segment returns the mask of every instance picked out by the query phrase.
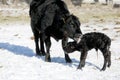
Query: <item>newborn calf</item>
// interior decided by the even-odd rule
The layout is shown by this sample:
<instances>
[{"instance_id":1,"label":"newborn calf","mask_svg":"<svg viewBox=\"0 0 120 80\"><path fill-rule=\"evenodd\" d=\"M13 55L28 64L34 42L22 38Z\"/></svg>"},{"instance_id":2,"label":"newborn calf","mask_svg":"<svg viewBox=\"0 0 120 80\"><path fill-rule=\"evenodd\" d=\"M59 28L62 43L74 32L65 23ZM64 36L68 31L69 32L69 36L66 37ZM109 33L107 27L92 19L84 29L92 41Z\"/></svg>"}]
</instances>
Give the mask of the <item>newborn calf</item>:
<instances>
[{"instance_id":1,"label":"newborn calf","mask_svg":"<svg viewBox=\"0 0 120 80\"><path fill-rule=\"evenodd\" d=\"M64 48L65 51L69 53L76 51L81 51L80 63L79 64L78 69L83 69L81 68L85 66L85 60L87 56L87 52L92 49L95 48L96 51L99 49L102 53L104 57L104 64L101 70L103 70L103 72L106 68L106 66L110 67L111 65L111 53L109 49L110 49L111 41L111 39L107 36L105 34L96 32L91 32L93 33L88 33L83 35L81 38L81 39L79 43L73 42L71 42L67 43L67 44Z\"/></svg>"}]
</instances>

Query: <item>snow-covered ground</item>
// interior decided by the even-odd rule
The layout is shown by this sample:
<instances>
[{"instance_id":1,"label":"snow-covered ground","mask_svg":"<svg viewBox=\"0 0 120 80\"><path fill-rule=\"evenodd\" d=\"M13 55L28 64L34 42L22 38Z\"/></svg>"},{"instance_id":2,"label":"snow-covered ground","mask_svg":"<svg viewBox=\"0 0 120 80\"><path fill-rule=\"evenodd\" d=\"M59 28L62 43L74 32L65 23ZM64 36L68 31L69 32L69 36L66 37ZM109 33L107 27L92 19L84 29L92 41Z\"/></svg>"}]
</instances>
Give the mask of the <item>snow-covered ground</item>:
<instances>
[{"instance_id":1,"label":"snow-covered ground","mask_svg":"<svg viewBox=\"0 0 120 80\"><path fill-rule=\"evenodd\" d=\"M20 6L18 9L17 7L14 9L10 7L5 8L4 5L2 8L0 5L0 17L3 18L0 23L0 80L120 80L120 67L119 69L120 63L120 21L119 10L113 10L110 6L110 10L105 6L101 6L106 8L103 10L105 8L95 8L85 9L85 8L90 6L86 5L82 7L81 8L77 7L76 8L70 7L70 11L77 15L78 17L82 14L80 13L87 14L93 12L94 12L95 19L93 19L86 21L81 25L81 29L83 33L91 32L95 31L96 32L102 32L109 36L112 39L111 50L112 55L111 56L112 63L111 67L106 69L106 71L100 71L103 65L103 57L101 52L99 50L98 54L98 58L96 52L94 49L90 51L89 52L87 58L85 67L81 70L77 70L77 67L80 61L79 59L80 57L80 52L76 52L69 54L73 62L73 63L70 64L65 62L64 55L63 51L61 47L61 41L56 42L53 38L51 38L52 42L52 46L50 51L51 53L51 57L52 61L51 63L47 62L45 62L44 57L39 57L35 55L35 47L34 40L32 40L33 35L30 27L30 23L26 21L24 22L19 22L16 18L16 22L13 22L9 21L5 18L3 17L10 16L14 17L19 16L23 16L23 15L28 17L28 11L29 11L28 7L24 6L21 10ZM106 20L98 15L97 20L95 14L99 14L97 13L101 11L101 15L105 15L102 12L107 12L111 15L112 11L114 14L118 13L117 17L109 19L109 15ZM91 0L83 0L86 1L93 1ZM96 9L100 11L98 11L92 9ZM118 0L113 0L116 1L120 1ZM102 1L104 0L100 0L98 1ZM2 21L6 21L6 23L4 22ZM25 18L21 19L24 20L24 19ZM85 17L84 15L83 18Z\"/></svg>"},{"instance_id":2,"label":"snow-covered ground","mask_svg":"<svg viewBox=\"0 0 120 80\"><path fill-rule=\"evenodd\" d=\"M84 34L85 33L93 31L97 31L102 32L108 35L112 40L111 50L112 56L112 63L111 67L106 69L106 71L100 71L103 65L103 57L101 52L99 51L98 57L97 59L97 55L94 49L90 51L89 52L88 57L87 55L86 66L82 69L84 70L78 70L76 69L79 63L79 60L80 52L75 52L71 54L70 53L71 60L72 58L73 63L69 64L65 62L64 58L64 54L61 47L61 41L57 42L53 39L50 40L52 40L51 57L52 61L51 63L47 62L44 61L44 57L39 57L35 56L35 53L34 48L35 50L34 42L31 38L33 34L32 33L29 23L18 23L14 24L1 24L0 27L0 80L119 80L120 78L120 67L119 69L120 63L120 49L119 51L120 45L120 25L116 25L113 23L109 24L109 23L100 24L88 23L82 25L81 28Z\"/></svg>"}]
</instances>

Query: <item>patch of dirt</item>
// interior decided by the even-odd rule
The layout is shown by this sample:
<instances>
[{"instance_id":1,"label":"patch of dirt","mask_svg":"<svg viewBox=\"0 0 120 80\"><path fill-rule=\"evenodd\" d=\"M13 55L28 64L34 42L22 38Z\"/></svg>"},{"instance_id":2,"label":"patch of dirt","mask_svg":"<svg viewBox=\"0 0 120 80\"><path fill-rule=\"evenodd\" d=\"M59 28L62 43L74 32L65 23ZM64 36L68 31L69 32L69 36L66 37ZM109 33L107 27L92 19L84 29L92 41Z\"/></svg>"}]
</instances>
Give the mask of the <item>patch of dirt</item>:
<instances>
[{"instance_id":1,"label":"patch of dirt","mask_svg":"<svg viewBox=\"0 0 120 80\"><path fill-rule=\"evenodd\" d=\"M120 21L116 21L116 25L120 24Z\"/></svg>"},{"instance_id":2,"label":"patch of dirt","mask_svg":"<svg viewBox=\"0 0 120 80\"><path fill-rule=\"evenodd\" d=\"M3 68L3 66L0 66L0 68Z\"/></svg>"},{"instance_id":3,"label":"patch of dirt","mask_svg":"<svg viewBox=\"0 0 120 80\"><path fill-rule=\"evenodd\" d=\"M103 31L110 30L108 28L104 28L102 29Z\"/></svg>"},{"instance_id":4,"label":"patch of dirt","mask_svg":"<svg viewBox=\"0 0 120 80\"><path fill-rule=\"evenodd\" d=\"M34 40L34 36L33 36L29 38L32 40Z\"/></svg>"},{"instance_id":5,"label":"patch of dirt","mask_svg":"<svg viewBox=\"0 0 120 80\"><path fill-rule=\"evenodd\" d=\"M115 31L116 30L120 29L120 27L114 27Z\"/></svg>"},{"instance_id":6,"label":"patch of dirt","mask_svg":"<svg viewBox=\"0 0 120 80\"><path fill-rule=\"evenodd\" d=\"M116 60L120 60L120 56L119 58L115 59Z\"/></svg>"},{"instance_id":7,"label":"patch of dirt","mask_svg":"<svg viewBox=\"0 0 120 80\"><path fill-rule=\"evenodd\" d=\"M120 33L120 30L115 31L118 33Z\"/></svg>"}]
</instances>

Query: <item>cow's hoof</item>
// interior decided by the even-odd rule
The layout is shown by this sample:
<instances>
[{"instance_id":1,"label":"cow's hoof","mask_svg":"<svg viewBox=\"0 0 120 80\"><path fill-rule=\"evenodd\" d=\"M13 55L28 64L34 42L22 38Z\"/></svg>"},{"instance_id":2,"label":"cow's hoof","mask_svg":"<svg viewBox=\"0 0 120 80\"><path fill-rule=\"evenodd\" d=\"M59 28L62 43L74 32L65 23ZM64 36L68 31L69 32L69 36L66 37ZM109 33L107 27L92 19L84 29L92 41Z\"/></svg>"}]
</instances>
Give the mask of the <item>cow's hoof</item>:
<instances>
[{"instance_id":1,"label":"cow's hoof","mask_svg":"<svg viewBox=\"0 0 120 80\"><path fill-rule=\"evenodd\" d=\"M38 54L37 52L36 56L42 56L42 54Z\"/></svg>"},{"instance_id":2,"label":"cow's hoof","mask_svg":"<svg viewBox=\"0 0 120 80\"><path fill-rule=\"evenodd\" d=\"M36 56L42 56L42 52L41 54L40 50L36 50Z\"/></svg>"},{"instance_id":3,"label":"cow's hoof","mask_svg":"<svg viewBox=\"0 0 120 80\"><path fill-rule=\"evenodd\" d=\"M42 54L42 56L44 56L47 54L45 52L40 54Z\"/></svg>"},{"instance_id":4,"label":"cow's hoof","mask_svg":"<svg viewBox=\"0 0 120 80\"><path fill-rule=\"evenodd\" d=\"M72 61L67 54L65 57L66 63L72 63Z\"/></svg>"},{"instance_id":5,"label":"cow's hoof","mask_svg":"<svg viewBox=\"0 0 120 80\"><path fill-rule=\"evenodd\" d=\"M66 62L67 63L72 63L72 60L71 59L67 59Z\"/></svg>"},{"instance_id":6,"label":"cow's hoof","mask_svg":"<svg viewBox=\"0 0 120 80\"><path fill-rule=\"evenodd\" d=\"M45 56L46 55L45 52L38 51L40 52L36 52L36 56Z\"/></svg>"},{"instance_id":7,"label":"cow's hoof","mask_svg":"<svg viewBox=\"0 0 120 80\"><path fill-rule=\"evenodd\" d=\"M47 62L51 62L51 60L50 55L46 55L45 58L46 63Z\"/></svg>"}]
</instances>

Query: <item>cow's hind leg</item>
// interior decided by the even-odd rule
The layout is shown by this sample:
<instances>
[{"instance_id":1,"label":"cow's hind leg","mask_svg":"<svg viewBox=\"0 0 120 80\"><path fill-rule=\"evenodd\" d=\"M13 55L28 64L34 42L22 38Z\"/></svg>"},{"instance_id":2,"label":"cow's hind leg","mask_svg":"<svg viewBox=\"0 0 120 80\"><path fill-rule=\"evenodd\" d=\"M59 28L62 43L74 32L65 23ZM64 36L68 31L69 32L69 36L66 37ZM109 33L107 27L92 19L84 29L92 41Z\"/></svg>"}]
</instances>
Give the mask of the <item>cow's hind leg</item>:
<instances>
[{"instance_id":1,"label":"cow's hind leg","mask_svg":"<svg viewBox=\"0 0 120 80\"><path fill-rule=\"evenodd\" d=\"M50 62L51 62L50 54L50 50L51 44L50 37L46 38L45 42L46 46L46 50L47 52L45 57L45 61Z\"/></svg>"},{"instance_id":2,"label":"cow's hind leg","mask_svg":"<svg viewBox=\"0 0 120 80\"><path fill-rule=\"evenodd\" d=\"M38 31L34 32L35 41L34 39L35 42L36 50L36 55L42 56L40 55L42 55L40 51L39 44L39 33L37 32Z\"/></svg>"},{"instance_id":3,"label":"cow's hind leg","mask_svg":"<svg viewBox=\"0 0 120 80\"><path fill-rule=\"evenodd\" d=\"M38 30L35 28L37 27L34 22L35 21L31 21L31 26L34 36L35 45L36 55L37 55L41 56L42 54L40 50L39 43L39 39L40 35Z\"/></svg>"},{"instance_id":4,"label":"cow's hind leg","mask_svg":"<svg viewBox=\"0 0 120 80\"><path fill-rule=\"evenodd\" d=\"M44 57L45 53L44 45L43 36L44 36L42 32L40 35L40 43L41 51L41 55L43 55Z\"/></svg>"}]
</instances>

